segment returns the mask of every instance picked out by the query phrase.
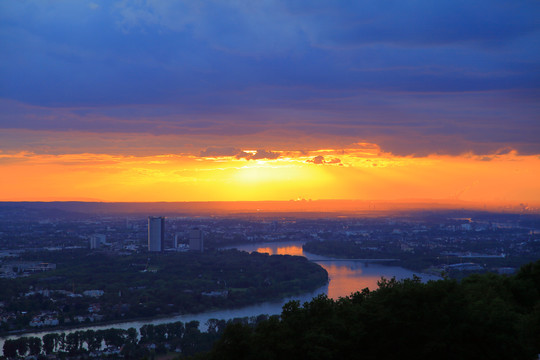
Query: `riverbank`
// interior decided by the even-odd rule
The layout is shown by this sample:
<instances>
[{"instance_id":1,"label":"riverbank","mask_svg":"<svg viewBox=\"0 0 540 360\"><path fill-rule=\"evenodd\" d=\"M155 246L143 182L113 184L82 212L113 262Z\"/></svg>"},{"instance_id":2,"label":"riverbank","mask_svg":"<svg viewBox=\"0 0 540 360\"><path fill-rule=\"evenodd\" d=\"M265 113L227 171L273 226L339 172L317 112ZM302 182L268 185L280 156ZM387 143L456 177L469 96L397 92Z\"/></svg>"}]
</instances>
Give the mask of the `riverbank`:
<instances>
[{"instance_id":1,"label":"riverbank","mask_svg":"<svg viewBox=\"0 0 540 360\"><path fill-rule=\"evenodd\" d=\"M139 254L127 256L106 257L86 251L71 252L63 257L58 254L42 254L44 260L59 264L58 270L15 279L0 279L0 300L4 305L0 312L8 321L3 323L1 336L63 328L67 329L160 318L177 317L186 314L196 314L245 307L312 291L328 283L328 273L320 266L302 257L292 256L271 256L256 253L252 254L234 250L203 253ZM59 326L33 328L28 323L44 323L48 321L59 321ZM70 319L70 324L63 323L63 319ZM47 257L56 256L53 260Z\"/></svg>"},{"instance_id":2,"label":"riverbank","mask_svg":"<svg viewBox=\"0 0 540 360\"><path fill-rule=\"evenodd\" d=\"M436 276L440 278L447 278L459 280L469 275L487 273L511 274L517 272L522 265L538 260L528 255L516 256L470 256L449 255L441 254L440 250L405 251L393 248L387 249L383 247L368 247L349 241L311 241L303 244L302 249L310 253L325 257L346 259L361 258L366 259L366 262L383 264L392 266L399 266L419 274L427 274ZM378 262L377 258L394 258L399 260L394 262Z\"/></svg>"},{"instance_id":3,"label":"riverbank","mask_svg":"<svg viewBox=\"0 0 540 360\"><path fill-rule=\"evenodd\" d=\"M285 299L300 297L305 297L306 293L310 294L315 292L322 287L329 283L329 278L325 283L321 284L311 291L295 293L285 293L281 295L251 304L228 307L214 307L195 313L176 313L164 314L156 316L140 317L127 318L104 321L97 322L81 323L70 325L47 327L43 327L31 329L24 329L8 332L4 332L0 333L0 339L4 339L15 336L22 336L28 334L41 334L57 332L74 331L93 328L98 329L104 329L116 325L133 323L135 324L161 322L161 320L167 320L167 322L172 319L191 316L196 317L202 314L215 313L226 311L232 311L252 306L256 306L270 303L281 302Z\"/></svg>"}]
</instances>

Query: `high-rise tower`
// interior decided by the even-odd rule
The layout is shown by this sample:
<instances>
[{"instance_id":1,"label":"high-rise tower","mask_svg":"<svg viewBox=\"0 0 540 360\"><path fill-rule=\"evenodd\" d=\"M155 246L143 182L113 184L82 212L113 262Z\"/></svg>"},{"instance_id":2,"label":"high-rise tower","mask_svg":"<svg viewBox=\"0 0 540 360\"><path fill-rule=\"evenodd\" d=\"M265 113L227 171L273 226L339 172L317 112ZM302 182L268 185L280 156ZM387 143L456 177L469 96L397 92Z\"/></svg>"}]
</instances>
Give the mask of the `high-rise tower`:
<instances>
[{"instance_id":1,"label":"high-rise tower","mask_svg":"<svg viewBox=\"0 0 540 360\"><path fill-rule=\"evenodd\" d=\"M155 252L159 252L164 250L165 228L165 217L158 217L152 216L148 218L148 251Z\"/></svg>"},{"instance_id":2,"label":"high-rise tower","mask_svg":"<svg viewBox=\"0 0 540 360\"><path fill-rule=\"evenodd\" d=\"M91 235L89 240L90 244L90 249L98 249L102 246L100 245L106 242L106 236L102 234L94 234L92 235Z\"/></svg>"},{"instance_id":3,"label":"high-rise tower","mask_svg":"<svg viewBox=\"0 0 540 360\"><path fill-rule=\"evenodd\" d=\"M189 237L189 249L192 250L199 251L203 252L204 248L204 245L203 234L201 230L197 228L190 230Z\"/></svg>"}]
</instances>

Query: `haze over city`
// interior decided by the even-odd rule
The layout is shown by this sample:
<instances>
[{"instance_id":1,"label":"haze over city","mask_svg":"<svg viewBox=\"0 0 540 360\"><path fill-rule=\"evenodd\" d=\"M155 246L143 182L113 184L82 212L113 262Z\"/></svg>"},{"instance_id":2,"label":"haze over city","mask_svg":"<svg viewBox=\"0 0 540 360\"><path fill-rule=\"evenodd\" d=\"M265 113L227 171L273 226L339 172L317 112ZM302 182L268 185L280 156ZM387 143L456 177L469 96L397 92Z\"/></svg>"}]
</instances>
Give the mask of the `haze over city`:
<instances>
[{"instance_id":1,"label":"haze over city","mask_svg":"<svg viewBox=\"0 0 540 360\"><path fill-rule=\"evenodd\" d=\"M540 203L539 39L539 2L484 1L348 2L217 2L160 1L5 1L0 4L0 164L0 201L245 201L306 199L333 199L470 202L491 205L511 204L535 207Z\"/></svg>"}]
</instances>

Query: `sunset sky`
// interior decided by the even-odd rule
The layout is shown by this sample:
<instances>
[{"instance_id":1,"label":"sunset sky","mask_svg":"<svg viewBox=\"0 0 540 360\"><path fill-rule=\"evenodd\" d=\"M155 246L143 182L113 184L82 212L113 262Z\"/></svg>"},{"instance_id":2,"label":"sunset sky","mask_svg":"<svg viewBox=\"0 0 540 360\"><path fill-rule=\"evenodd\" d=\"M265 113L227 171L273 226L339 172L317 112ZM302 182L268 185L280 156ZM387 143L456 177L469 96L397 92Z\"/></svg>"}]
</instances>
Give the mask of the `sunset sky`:
<instances>
[{"instance_id":1,"label":"sunset sky","mask_svg":"<svg viewBox=\"0 0 540 360\"><path fill-rule=\"evenodd\" d=\"M469 1L423 0L405 1L186 1L156 0L120 1L4 0L0 4L0 201L40 200L159 201L205 201L323 199L396 200L409 199L540 204L540 1Z\"/></svg>"}]
</instances>

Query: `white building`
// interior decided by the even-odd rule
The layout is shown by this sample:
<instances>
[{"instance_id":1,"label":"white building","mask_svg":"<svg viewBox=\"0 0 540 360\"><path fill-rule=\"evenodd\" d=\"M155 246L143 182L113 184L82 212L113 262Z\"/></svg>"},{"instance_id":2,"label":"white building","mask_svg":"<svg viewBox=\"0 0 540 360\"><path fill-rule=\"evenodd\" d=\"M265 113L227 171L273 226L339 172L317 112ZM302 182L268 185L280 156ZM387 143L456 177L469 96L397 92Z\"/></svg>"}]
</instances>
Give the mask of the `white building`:
<instances>
[{"instance_id":1,"label":"white building","mask_svg":"<svg viewBox=\"0 0 540 360\"><path fill-rule=\"evenodd\" d=\"M94 297L96 298L101 296L105 293L104 292L103 290L87 290L82 292L84 296Z\"/></svg>"}]
</instances>

